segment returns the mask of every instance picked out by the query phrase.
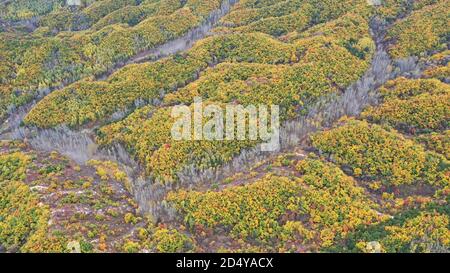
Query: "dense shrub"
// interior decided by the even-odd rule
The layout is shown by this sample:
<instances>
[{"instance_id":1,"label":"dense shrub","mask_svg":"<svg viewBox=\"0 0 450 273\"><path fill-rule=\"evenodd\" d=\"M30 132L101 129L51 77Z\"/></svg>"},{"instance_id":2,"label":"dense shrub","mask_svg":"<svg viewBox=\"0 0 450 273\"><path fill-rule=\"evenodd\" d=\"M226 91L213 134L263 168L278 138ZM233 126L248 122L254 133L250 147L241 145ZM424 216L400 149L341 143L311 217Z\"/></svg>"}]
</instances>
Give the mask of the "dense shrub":
<instances>
[{"instance_id":1,"label":"dense shrub","mask_svg":"<svg viewBox=\"0 0 450 273\"><path fill-rule=\"evenodd\" d=\"M353 173L361 172L361 176L371 179L382 179L385 184L392 185L411 184L419 181L423 181L435 185L448 185L449 181L444 170L441 170L441 164L445 159L427 151L421 146L412 141L407 139L397 132L393 130L385 130L381 126L369 124L365 121L350 120L344 124L312 136L313 146L317 148L321 152L329 155L332 160L341 165L350 167Z\"/></svg>"}]
</instances>

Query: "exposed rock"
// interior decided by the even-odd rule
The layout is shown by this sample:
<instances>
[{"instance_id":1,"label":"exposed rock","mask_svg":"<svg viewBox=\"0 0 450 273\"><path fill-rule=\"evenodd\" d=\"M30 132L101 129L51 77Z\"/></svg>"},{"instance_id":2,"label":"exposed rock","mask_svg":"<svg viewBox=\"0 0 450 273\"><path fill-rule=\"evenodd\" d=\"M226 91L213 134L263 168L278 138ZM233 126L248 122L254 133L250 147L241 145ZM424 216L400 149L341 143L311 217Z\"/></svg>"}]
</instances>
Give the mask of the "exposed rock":
<instances>
[{"instance_id":1,"label":"exposed rock","mask_svg":"<svg viewBox=\"0 0 450 273\"><path fill-rule=\"evenodd\" d=\"M370 241L372 242L368 242L366 246L366 252L371 253L381 253L382 251L382 247L380 243L376 241Z\"/></svg>"}]
</instances>

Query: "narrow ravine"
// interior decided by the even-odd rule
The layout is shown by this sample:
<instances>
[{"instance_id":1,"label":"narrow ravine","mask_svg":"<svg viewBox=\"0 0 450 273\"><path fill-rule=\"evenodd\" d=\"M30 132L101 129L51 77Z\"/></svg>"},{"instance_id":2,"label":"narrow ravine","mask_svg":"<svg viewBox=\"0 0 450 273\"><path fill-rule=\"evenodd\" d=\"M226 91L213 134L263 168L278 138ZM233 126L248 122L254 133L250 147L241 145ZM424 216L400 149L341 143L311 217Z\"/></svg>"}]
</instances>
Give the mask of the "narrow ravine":
<instances>
[{"instance_id":1,"label":"narrow ravine","mask_svg":"<svg viewBox=\"0 0 450 273\"><path fill-rule=\"evenodd\" d=\"M100 149L94 140L94 134L92 128L79 131L72 130L65 126L51 129L46 129L28 128L21 126L24 117L39 100L52 92L65 87L70 83L58 87L42 91L32 102L13 110L8 118L0 127L0 140L22 140L27 142L30 146L39 151L56 151L80 164L84 164L91 159L109 160L120 163L127 173L133 182L132 193L138 202L141 212L156 214L155 208L159 208L159 201L152 202L149 200L159 200L160 198L152 197L153 193L161 197L165 190L151 189L151 191L143 190L148 188L149 184L147 180L141 176L141 172L138 163L134 161L123 147L118 145ZM221 18L229 13L232 7L239 0L224 0L221 5L220 8L211 13L205 21L199 26L191 30L183 36L170 41L153 49L140 53L125 63L118 65L111 70L98 77L98 80L106 79L110 75L126 65L134 63L153 62L173 54L187 50L193 46L195 42L202 39L211 34L210 31L214 28Z\"/></svg>"},{"instance_id":2,"label":"narrow ravine","mask_svg":"<svg viewBox=\"0 0 450 273\"><path fill-rule=\"evenodd\" d=\"M376 50L369 68L366 72L358 81L351 85L341 94L334 94L323 98L309 108L308 114L287 122L283 124L280 133L281 150L274 152L263 152L259 145L252 149L242 151L240 155L236 157L230 162L222 166L205 170L197 170L193 165L178 174L179 181L176 186L167 185L147 179L139 178L133 180L133 194L142 211L162 221L169 221L173 219L176 213L164 200L167 193L172 190L179 188L195 190L209 189L210 184L214 181L220 181L231 175L242 172L269 157L295 148L308 150L309 146L304 142L310 134L329 127L342 116L358 116L366 106L379 104L377 89L389 80L399 76L414 77L420 75L420 66L416 58L411 58L399 60L391 60L387 52L384 42L385 33L389 26L386 22L375 17L370 24L371 34L376 46Z\"/></svg>"},{"instance_id":3,"label":"narrow ravine","mask_svg":"<svg viewBox=\"0 0 450 273\"><path fill-rule=\"evenodd\" d=\"M189 31L184 35L152 49L141 52L124 63L118 64L111 70L104 73L96 77L97 80L103 80L107 78L117 70L127 65L131 64L147 62L153 62L165 57L188 50L193 46L195 42L204 38L211 34L210 32L220 19L229 13L231 9L239 0L224 0L221 5L220 8L212 12L200 26L196 27Z\"/></svg>"},{"instance_id":4,"label":"narrow ravine","mask_svg":"<svg viewBox=\"0 0 450 273\"><path fill-rule=\"evenodd\" d=\"M416 58L411 58L399 60L391 60L386 50L386 45L383 44L384 36L388 26L385 22L376 18L371 21L371 34L376 45L376 50L369 68L359 80L351 85L341 94L334 94L324 97L313 105L308 110L308 114L287 122L283 124L280 133L280 138L281 150L275 153L287 151L297 147L301 148L304 141L309 135L313 133L331 126L337 120L344 116L358 116L364 108L370 105L375 105L379 103L377 89L389 80L399 76L414 77L420 75L420 66ZM212 181L219 181L223 178L242 171L267 157L270 153L261 151L260 147L256 147L250 150L245 150L231 162L218 168L199 171L192 167L188 167L178 175L182 186L200 185Z\"/></svg>"},{"instance_id":5,"label":"narrow ravine","mask_svg":"<svg viewBox=\"0 0 450 273\"><path fill-rule=\"evenodd\" d=\"M96 76L95 80L106 80L109 76L125 66L136 63L154 62L171 55L188 50L199 40L211 35L211 31L219 21L223 17L229 13L231 9L239 0L224 0L219 8L215 10L198 26L192 29L182 36L169 41L156 47L139 53L125 62L116 64L114 67L106 72ZM39 101L52 92L59 90L73 83L71 81L53 88L46 88L38 91L36 97L30 102L24 105L11 110L8 117L0 126L0 140L7 140L24 138L24 131L19 128L25 116Z\"/></svg>"},{"instance_id":6,"label":"narrow ravine","mask_svg":"<svg viewBox=\"0 0 450 273\"><path fill-rule=\"evenodd\" d=\"M222 166L205 170L198 170L191 166L178 174L179 182L175 186L157 182L143 176L136 162L132 160L124 148L119 145L100 150L92 138L92 131L86 130L76 132L64 127L46 130L29 131L19 126L22 118L28 111L18 111L17 115L11 119L11 124L17 124L9 132L8 139L25 139L34 149L49 151L55 150L81 163L93 158L110 160L118 162L124 167L132 181L132 193L142 213L152 215L155 219L164 220L174 219L174 212L164 201L167 192L176 188L185 188L194 189L207 188L211 181L219 181L226 177L244 170L275 153L262 152L259 146L249 150L245 150L230 162ZM385 32L389 26L383 21L379 19L373 19L370 26L373 39L376 45L376 50L369 68L359 80L347 88L343 93L325 97L310 107L307 115L287 122L281 128L280 137L282 150L277 152L287 151L295 147L303 147L305 139L312 133L328 127L341 117L346 116L358 116L367 105L374 105L378 103L377 88L389 80L401 75L409 76L417 74L419 70L418 61L412 58L399 61L391 61L383 43ZM207 36L217 21L228 12L236 0L228 0L222 4L221 9L212 14L209 21L183 36L154 49L138 55L127 63L147 61L154 61L172 54L189 49L196 41ZM100 78L109 76L105 74Z\"/></svg>"}]
</instances>

